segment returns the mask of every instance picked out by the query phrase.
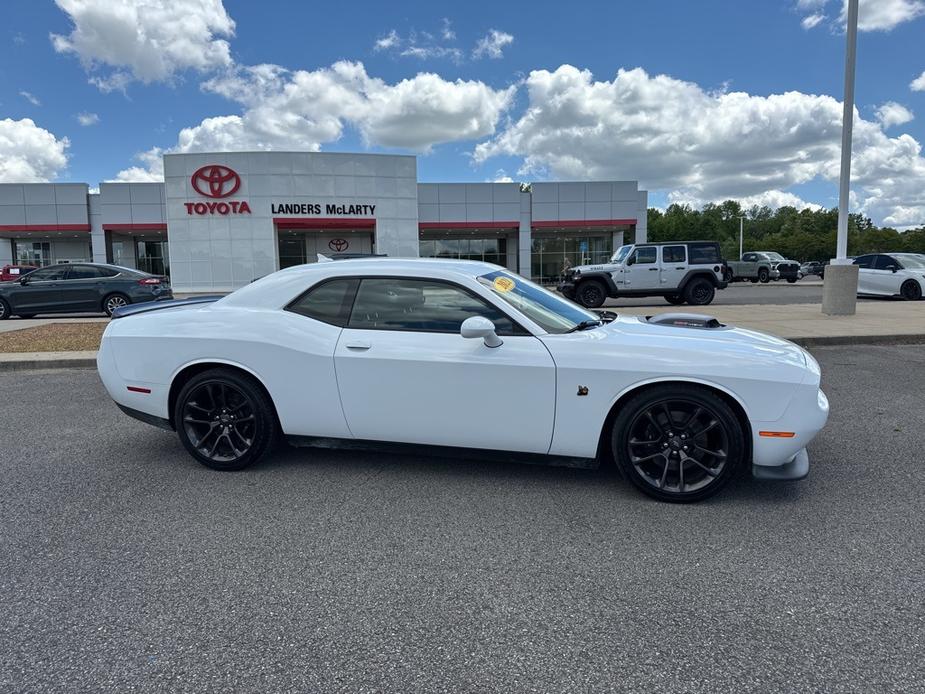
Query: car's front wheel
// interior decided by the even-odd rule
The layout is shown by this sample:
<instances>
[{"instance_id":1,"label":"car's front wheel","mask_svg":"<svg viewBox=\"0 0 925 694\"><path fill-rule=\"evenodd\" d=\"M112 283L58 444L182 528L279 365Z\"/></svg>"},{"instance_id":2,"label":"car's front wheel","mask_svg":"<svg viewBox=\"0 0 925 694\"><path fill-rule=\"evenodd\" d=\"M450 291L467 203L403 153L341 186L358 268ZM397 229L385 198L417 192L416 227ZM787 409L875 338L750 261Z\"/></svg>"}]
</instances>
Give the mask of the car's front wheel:
<instances>
[{"instance_id":1,"label":"car's front wheel","mask_svg":"<svg viewBox=\"0 0 925 694\"><path fill-rule=\"evenodd\" d=\"M715 296L715 288L711 282L703 278L699 278L691 281L686 288L684 294L685 300L691 305L707 305L711 303Z\"/></svg>"},{"instance_id":2,"label":"car's front wheel","mask_svg":"<svg viewBox=\"0 0 925 694\"><path fill-rule=\"evenodd\" d=\"M607 293L606 288L602 282L595 280L586 280L579 285L576 290L576 298L581 305L587 308L598 308L603 304L607 297Z\"/></svg>"},{"instance_id":3,"label":"car's front wheel","mask_svg":"<svg viewBox=\"0 0 925 694\"><path fill-rule=\"evenodd\" d=\"M900 291L902 298L906 300L920 300L922 297L922 289L918 282L914 280L908 280L902 284Z\"/></svg>"},{"instance_id":4,"label":"car's front wheel","mask_svg":"<svg viewBox=\"0 0 925 694\"><path fill-rule=\"evenodd\" d=\"M127 305L131 302L124 294L114 293L105 297L103 304L103 309L107 315L111 317L114 311L119 308Z\"/></svg>"},{"instance_id":5,"label":"car's front wheel","mask_svg":"<svg viewBox=\"0 0 925 694\"><path fill-rule=\"evenodd\" d=\"M640 490L656 499L673 502L689 502L702 500L720 491L738 471L745 458L745 434L735 414L725 401L708 389L690 384L663 384L646 389L625 403L614 421L611 436L613 456L624 475Z\"/></svg>"},{"instance_id":6,"label":"car's front wheel","mask_svg":"<svg viewBox=\"0 0 925 694\"><path fill-rule=\"evenodd\" d=\"M278 428L273 405L265 391L254 378L229 369L210 369L191 378L182 388L177 398L174 414L174 424L182 443L191 455L204 465L217 470L239 470L259 460L269 449L276 438Z\"/></svg>"}]
</instances>

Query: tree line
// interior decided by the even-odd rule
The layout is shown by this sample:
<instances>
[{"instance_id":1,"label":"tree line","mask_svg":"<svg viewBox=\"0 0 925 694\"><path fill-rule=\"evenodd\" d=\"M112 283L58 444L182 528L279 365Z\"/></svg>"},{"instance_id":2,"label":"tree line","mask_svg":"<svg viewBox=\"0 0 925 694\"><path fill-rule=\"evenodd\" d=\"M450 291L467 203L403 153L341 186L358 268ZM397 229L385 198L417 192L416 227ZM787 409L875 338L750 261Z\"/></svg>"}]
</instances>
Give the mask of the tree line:
<instances>
[{"instance_id":1,"label":"tree line","mask_svg":"<svg viewBox=\"0 0 925 694\"><path fill-rule=\"evenodd\" d=\"M728 259L738 258L739 244L739 217L744 217L744 251L777 251L787 258L803 262L811 260L827 260L835 256L838 209L802 210L786 206L773 210L767 206L744 209L737 201L729 200L719 204L708 204L698 211L687 205L672 204L663 212L654 208L648 209L648 240L655 242L682 240L715 240L720 242L724 256ZM877 252L906 252L925 253L925 226L903 232L889 227L877 227L869 218L852 213L849 217L848 254L853 256Z\"/></svg>"}]
</instances>

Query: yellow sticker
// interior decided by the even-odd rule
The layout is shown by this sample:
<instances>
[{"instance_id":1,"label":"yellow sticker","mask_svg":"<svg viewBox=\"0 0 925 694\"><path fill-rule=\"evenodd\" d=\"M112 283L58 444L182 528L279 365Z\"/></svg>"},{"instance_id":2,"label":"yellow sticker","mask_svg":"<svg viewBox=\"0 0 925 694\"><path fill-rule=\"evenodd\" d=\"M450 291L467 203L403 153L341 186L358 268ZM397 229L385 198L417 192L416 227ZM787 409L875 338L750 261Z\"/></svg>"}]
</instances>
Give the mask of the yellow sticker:
<instances>
[{"instance_id":1,"label":"yellow sticker","mask_svg":"<svg viewBox=\"0 0 925 694\"><path fill-rule=\"evenodd\" d=\"M508 292L514 289L516 285L512 279L505 277L496 277L493 282L493 287L496 291L503 292Z\"/></svg>"}]
</instances>

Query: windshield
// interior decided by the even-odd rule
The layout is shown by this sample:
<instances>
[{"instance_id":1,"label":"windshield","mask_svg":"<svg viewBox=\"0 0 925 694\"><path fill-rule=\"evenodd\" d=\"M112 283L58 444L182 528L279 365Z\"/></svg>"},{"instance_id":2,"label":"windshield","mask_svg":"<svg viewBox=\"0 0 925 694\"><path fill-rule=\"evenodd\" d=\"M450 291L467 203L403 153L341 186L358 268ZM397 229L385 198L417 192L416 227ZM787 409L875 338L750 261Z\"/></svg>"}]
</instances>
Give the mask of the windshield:
<instances>
[{"instance_id":1,"label":"windshield","mask_svg":"<svg viewBox=\"0 0 925 694\"><path fill-rule=\"evenodd\" d=\"M519 276L500 271L478 276L478 281L489 288L499 297L525 315L549 333L559 334L571 331L584 322L601 320L597 314L586 310L567 300Z\"/></svg>"},{"instance_id":2,"label":"windshield","mask_svg":"<svg viewBox=\"0 0 925 694\"><path fill-rule=\"evenodd\" d=\"M784 257L780 254L776 252L763 252L763 255L767 257L769 260L776 261L784 260Z\"/></svg>"},{"instance_id":3,"label":"windshield","mask_svg":"<svg viewBox=\"0 0 925 694\"><path fill-rule=\"evenodd\" d=\"M621 264L625 259L629 253L632 248L632 245L624 245L619 248L612 256L610 262L614 264Z\"/></svg>"},{"instance_id":4,"label":"windshield","mask_svg":"<svg viewBox=\"0 0 925 694\"><path fill-rule=\"evenodd\" d=\"M895 256L900 262L905 269L925 269L925 258L910 254L896 254Z\"/></svg>"}]
</instances>

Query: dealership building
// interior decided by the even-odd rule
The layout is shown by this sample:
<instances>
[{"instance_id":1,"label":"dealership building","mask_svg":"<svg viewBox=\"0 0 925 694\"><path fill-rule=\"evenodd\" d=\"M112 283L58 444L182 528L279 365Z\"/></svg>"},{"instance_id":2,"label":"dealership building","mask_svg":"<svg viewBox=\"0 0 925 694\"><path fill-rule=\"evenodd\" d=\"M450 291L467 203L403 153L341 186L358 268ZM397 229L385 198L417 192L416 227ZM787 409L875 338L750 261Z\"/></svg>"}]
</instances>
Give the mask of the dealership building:
<instances>
[{"instance_id":1,"label":"dealership building","mask_svg":"<svg viewBox=\"0 0 925 694\"><path fill-rule=\"evenodd\" d=\"M165 154L163 183L101 183L97 194L84 183L0 184L0 264L46 265L64 262L106 262L170 276L175 292L225 292L279 269L316 260L319 254L374 253L397 257L441 257L486 260L542 282L552 282L564 266L605 260L621 243L646 240L647 193L634 181L511 183L418 183L416 157L399 155L299 152Z\"/></svg>"}]
</instances>

